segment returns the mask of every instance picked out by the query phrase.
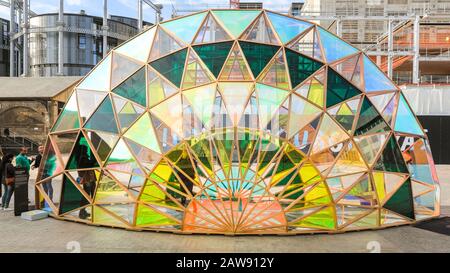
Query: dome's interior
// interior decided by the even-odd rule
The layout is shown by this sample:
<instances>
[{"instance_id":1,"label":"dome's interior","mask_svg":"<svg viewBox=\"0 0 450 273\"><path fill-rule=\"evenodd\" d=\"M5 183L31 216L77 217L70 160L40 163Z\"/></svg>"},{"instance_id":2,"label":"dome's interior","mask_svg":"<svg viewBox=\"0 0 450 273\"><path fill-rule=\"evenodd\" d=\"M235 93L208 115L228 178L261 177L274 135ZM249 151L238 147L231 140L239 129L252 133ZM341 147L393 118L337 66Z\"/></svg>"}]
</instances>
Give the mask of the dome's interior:
<instances>
[{"instance_id":1,"label":"dome's interior","mask_svg":"<svg viewBox=\"0 0 450 273\"><path fill-rule=\"evenodd\" d=\"M159 230L186 233L213 233L236 234L339 232L350 230L371 229L411 223L439 215L439 186L427 137L400 89L362 52L321 27L312 23L264 10L209 10L161 23L151 28L110 52L75 88L49 135L39 179L36 185L41 197L40 205L59 218L94 224L135 229Z\"/></svg>"}]
</instances>

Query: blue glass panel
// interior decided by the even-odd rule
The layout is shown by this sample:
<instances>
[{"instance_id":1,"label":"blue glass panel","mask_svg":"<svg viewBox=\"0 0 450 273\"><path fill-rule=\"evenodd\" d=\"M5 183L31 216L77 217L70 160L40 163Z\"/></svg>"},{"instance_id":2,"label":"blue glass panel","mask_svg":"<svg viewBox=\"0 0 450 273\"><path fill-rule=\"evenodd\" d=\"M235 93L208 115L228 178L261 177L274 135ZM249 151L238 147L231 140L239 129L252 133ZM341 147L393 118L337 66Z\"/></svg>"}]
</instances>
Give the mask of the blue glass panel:
<instances>
[{"instance_id":1,"label":"blue glass panel","mask_svg":"<svg viewBox=\"0 0 450 273\"><path fill-rule=\"evenodd\" d=\"M404 97L401 93L397 112L397 115L394 130L400 132L409 133L419 135L423 135L423 133L412 111L406 102L405 98Z\"/></svg>"},{"instance_id":2,"label":"blue glass panel","mask_svg":"<svg viewBox=\"0 0 450 273\"><path fill-rule=\"evenodd\" d=\"M312 24L285 16L269 12L267 14L272 23L273 26L283 44L287 43L304 31L312 25Z\"/></svg>"},{"instance_id":3,"label":"blue glass panel","mask_svg":"<svg viewBox=\"0 0 450 273\"><path fill-rule=\"evenodd\" d=\"M358 50L352 46L337 37L320 27L319 28L319 33L322 45L324 49L327 62L332 62L358 52Z\"/></svg>"},{"instance_id":4,"label":"blue glass panel","mask_svg":"<svg viewBox=\"0 0 450 273\"><path fill-rule=\"evenodd\" d=\"M365 88L366 92L380 91L385 90L394 90L398 89L395 86L381 70L366 56L364 56L364 74Z\"/></svg>"}]
</instances>

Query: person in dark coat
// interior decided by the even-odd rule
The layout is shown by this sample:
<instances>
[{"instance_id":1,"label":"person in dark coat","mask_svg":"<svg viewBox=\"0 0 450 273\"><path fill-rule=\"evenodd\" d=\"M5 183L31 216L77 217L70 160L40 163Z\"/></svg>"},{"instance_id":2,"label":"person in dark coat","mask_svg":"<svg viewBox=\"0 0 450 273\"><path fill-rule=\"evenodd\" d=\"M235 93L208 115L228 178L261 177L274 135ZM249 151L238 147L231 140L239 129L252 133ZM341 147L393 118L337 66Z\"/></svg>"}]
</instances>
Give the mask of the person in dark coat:
<instances>
[{"instance_id":1,"label":"person in dark coat","mask_svg":"<svg viewBox=\"0 0 450 273\"><path fill-rule=\"evenodd\" d=\"M1 181L4 189L4 192L2 198L2 209L5 210L12 210L9 208L9 204L14 191L14 183L7 184L9 183L6 182L10 179L15 178L15 168L12 163L14 156L13 154L8 154L3 157L3 158L0 164L1 174L2 172L2 177Z\"/></svg>"}]
</instances>

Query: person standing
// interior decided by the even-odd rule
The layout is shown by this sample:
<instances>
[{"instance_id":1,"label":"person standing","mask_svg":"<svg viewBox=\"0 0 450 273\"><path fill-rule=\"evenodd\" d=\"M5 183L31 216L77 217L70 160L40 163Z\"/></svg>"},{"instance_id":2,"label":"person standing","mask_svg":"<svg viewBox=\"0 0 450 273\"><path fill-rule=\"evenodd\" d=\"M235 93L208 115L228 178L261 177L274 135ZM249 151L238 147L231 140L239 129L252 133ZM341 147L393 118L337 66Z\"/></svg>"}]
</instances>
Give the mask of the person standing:
<instances>
[{"instance_id":1,"label":"person standing","mask_svg":"<svg viewBox=\"0 0 450 273\"><path fill-rule=\"evenodd\" d=\"M27 152L28 152L26 147L22 147L20 153L16 158L16 168L21 168L25 169L27 176L29 177L30 170L31 168L31 163L34 162L27 157Z\"/></svg>"},{"instance_id":2,"label":"person standing","mask_svg":"<svg viewBox=\"0 0 450 273\"><path fill-rule=\"evenodd\" d=\"M4 188L4 192L2 198L2 209L5 210L12 210L9 208L9 204L14 191L15 181L15 169L12 163L14 156L13 154L9 154L5 156L4 156L1 162L0 167L2 171L2 184Z\"/></svg>"},{"instance_id":3,"label":"person standing","mask_svg":"<svg viewBox=\"0 0 450 273\"><path fill-rule=\"evenodd\" d=\"M38 149L39 154L36 157L34 161L34 163L31 167L32 171L33 170L40 167L40 165L43 155L44 150L44 146L39 146Z\"/></svg>"}]
</instances>

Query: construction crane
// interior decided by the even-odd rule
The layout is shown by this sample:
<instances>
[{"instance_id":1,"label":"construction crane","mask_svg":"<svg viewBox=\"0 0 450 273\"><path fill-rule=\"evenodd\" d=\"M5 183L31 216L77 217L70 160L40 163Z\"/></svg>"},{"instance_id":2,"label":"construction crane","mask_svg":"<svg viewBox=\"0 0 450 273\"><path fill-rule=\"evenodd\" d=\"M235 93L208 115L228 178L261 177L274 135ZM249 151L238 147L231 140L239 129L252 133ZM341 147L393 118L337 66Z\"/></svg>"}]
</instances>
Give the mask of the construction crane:
<instances>
[{"instance_id":1,"label":"construction crane","mask_svg":"<svg viewBox=\"0 0 450 273\"><path fill-rule=\"evenodd\" d=\"M238 4L240 4L240 0L230 0L230 8L233 9L239 9L240 5Z\"/></svg>"}]
</instances>

